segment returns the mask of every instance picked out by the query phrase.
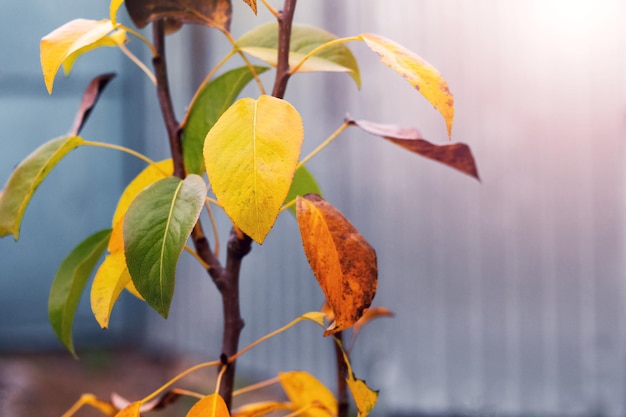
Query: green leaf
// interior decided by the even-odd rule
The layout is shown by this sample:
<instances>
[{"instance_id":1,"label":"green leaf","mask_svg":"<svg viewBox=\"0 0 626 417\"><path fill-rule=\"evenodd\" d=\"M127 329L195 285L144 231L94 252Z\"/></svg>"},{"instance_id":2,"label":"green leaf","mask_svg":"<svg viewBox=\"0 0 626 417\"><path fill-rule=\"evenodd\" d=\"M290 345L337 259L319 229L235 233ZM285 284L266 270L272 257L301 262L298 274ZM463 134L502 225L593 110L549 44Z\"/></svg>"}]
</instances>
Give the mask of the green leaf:
<instances>
[{"instance_id":1,"label":"green leaf","mask_svg":"<svg viewBox=\"0 0 626 417\"><path fill-rule=\"evenodd\" d=\"M105 229L90 236L73 249L71 253L63 260L54 278L49 295L49 318L56 335L72 354L76 357L72 337L72 328L74 316L84 287L92 272L97 262L106 249L112 229Z\"/></svg>"},{"instance_id":2,"label":"green leaf","mask_svg":"<svg viewBox=\"0 0 626 417\"><path fill-rule=\"evenodd\" d=\"M84 143L83 139L77 136L69 136L55 139L44 144L37 149L18 165L9 178L0 197L0 237L13 233L15 241L19 238L19 232L22 219L27 206L35 191L57 163L72 150Z\"/></svg>"},{"instance_id":3,"label":"green leaf","mask_svg":"<svg viewBox=\"0 0 626 417\"><path fill-rule=\"evenodd\" d=\"M206 184L200 176L191 173L184 181L174 177L162 179L142 191L131 204L124 218L123 229L125 255L128 269L136 288L149 305L166 318L168 314L174 290L176 265L179 257L194 226L197 221L206 198Z\"/></svg>"},{"instance_id":4,"label":"green leaf","mask_svg":"<svg viewBox=\"0 0 626 417\"><path fill-rule=\"evenodd\" d=\"M265 95L256 100L249 98L239 100L225 112L207 135L204 147L205 165L211 186L220 204L236 226L258 243L262 243L274 224L290 187L298 161L304 134L301 117L295 108L287 101Z\"/></svg>"},{"instance_id":5,"label":"green leaf","mask_svg":"<svg viewBox=\"0 0 626 417\"><path fill-rule=\"evenodd\" d=\"M125 3L128 13L133 21L139 28L143 28L150 22L163 18L184 23L201 24L216 28L226 32L230 30L232 11L230 0L179 0L175 1L169 0L126 0Z\"/></svg>"},{"instance_id":6,"label":"green leaf","mask_svg":"<svg viewBox=\"0 0 626 417\"><path fill-rule=\"evenodd\" d=\"M324 49L306 61L298 71L303 72L348 72L360 89L360 73L356 59L348 47L343 44L337 44ZM243 51L275 67L277 63L278 33L278 23L268 23L257 27L246 33L237 41L237 47ZM290 44L289 64L292 68L301 61L312 50L330 41L337 39L335 35L313 26L294 24L292 28L292 36Z\"/></svg>"},{"instance_id":7,"label":"green leaf","mask_svg":"<svg viewBox=\"0 0 626 417\"><path fill-rule=\"evenodd\" d=\"M245 66L231 70L206 84L202 87L196 99L190 108L188 119L183 131L183 149L185 164L189 173L201 175L204 170L204 164L202 152L206 135L219 118L234 102L241 91L254 77L249 68ZM254 70L259 74L268 71L267 67L254 66Z\"/></svg>"},{"instance_id":8,"label":"green leaf","mask_svg":"<svg viewBox=\"0 0 626 417\"><path fill-rule=\"evenodd\" d=\"M112 22L107 19L98 21L86 19L75 19L54 30L43 38L40 43L40 58L45 84L49 93L51 94L55 77L62 63L76 52L80 50L84 52L89 51L91 45L97 44L111 32L115 29ZM76 59L75 55L72 59Z\"/></svg>"},{"instance_id":9,"label":"green leaf","mask_svg":"<svg viewBox=\"0 0 626 417\"><path fill-rule=\"evenodd\" d=\"M315 179L308 169L304 166L300 166L296 171L289 191L285 200L285 204L289 203L296 199L297 196L303 196L307 194L317 194L321 196L322 193ZM289 207L289 209L295 217L296 214L296 207L295 204Z\"/></svg>"}]
</instances>

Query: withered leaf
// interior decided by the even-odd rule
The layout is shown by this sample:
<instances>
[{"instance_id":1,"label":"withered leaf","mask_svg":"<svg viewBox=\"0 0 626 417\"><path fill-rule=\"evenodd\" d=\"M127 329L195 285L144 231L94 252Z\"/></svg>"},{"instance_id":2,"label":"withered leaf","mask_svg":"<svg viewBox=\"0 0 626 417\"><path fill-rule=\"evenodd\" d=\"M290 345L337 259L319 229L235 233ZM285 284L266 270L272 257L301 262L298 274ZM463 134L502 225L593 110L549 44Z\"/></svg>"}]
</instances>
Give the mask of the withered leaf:
<instances>
[{"instance_id":1,"label":"withered leaf","mask_svg":"<svg viewBox=\"0 0 626 417\"><path fill-rule=\"evenodd\" d=\"M378 275L375 251L358 231L336 208L316 194L308 194L303 197L297 197L296 212L304 249L312 270L326 297L327 302L333 312L334 320L325 331L325 336L347 329L356 323L370 305L376 292Z\"/></svg>"},{"instance_id":2,"label":"withered leaf","mask_svg":"<svg viewBox=\"0 0 626 417\"><path fill-rule=\"evenodd\" d=\"M216 28L226 32L230 31L230 26L232 14L231 0L126 0L125 3L129 14L136 26L142 28L152 21L163 18L172 19L170 20L185 23L201 24Z\"/></svg>"},{"instance_id":3,"label":"withered leaf","mask_svg":"<svg viewBox=\"0 0 626 417\"><path fill-rule=\"evenodd\" d=\"M458 170L481 181L480 179L475 161L471 151L468 145L461 143L442 145L437 145L429 142L424 139L420 131L414 128L406 128L393 125L376 123L368 121L346 119L350 124L355 125L370 134L381 137L412 152L441 163Z\"/></svg>"},{"instance_id":4,"label":"withered leaf","mask_svg":"<svg viewBox=\"0 0 626 417\"><path fill-rule=\"evenodd\" d=\"M255 0L243 0L244 2L245 3L251 8L255 15L257 15L257 1Z\"/></svg>"},{"instance_id":5,"label":"withered leaf","mask_svg":"<svg viewBox=\"0 0 626 417\"><path fill-rule=\"evenodd\" d=\"M85 90L82 100L73 125L68 136L78 136L91 113L100 95L109 82L117 75L113 73L107 73L94 78Z\"/></svg>"}]
</instances>

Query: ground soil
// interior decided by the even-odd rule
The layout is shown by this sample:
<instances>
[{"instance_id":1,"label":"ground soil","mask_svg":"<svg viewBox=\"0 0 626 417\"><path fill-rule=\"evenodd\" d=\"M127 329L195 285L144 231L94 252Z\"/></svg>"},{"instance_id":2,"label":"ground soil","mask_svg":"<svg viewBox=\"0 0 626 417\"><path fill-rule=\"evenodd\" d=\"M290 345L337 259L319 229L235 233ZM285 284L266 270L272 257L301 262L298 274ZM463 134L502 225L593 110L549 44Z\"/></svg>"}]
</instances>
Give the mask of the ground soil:
<instances>
[{"instance_id":1,"label":"ground soil","mask_svg":"<svg viewBox=\"0 0 626 417\"><path fill-rule=\"evenodd\" d=\"M110 400L111 393L115 392L130 400L137 400L147 395L181 371L201 361L196 358L164 358L132 351L82 353L80 360L74 359L69 353L0 355L0 417L60 417L78 400L83 393L91 393L104 400ZM213 391L216 372L213 367L198 372L182 380L177 387L208 394ZM184 398L163 410L151 412L147 416L164 417L184 416L195 400ZM74 416L79 417L103 417L101 413L89 407L84 407Z\"/></svg>"}]
</instances>

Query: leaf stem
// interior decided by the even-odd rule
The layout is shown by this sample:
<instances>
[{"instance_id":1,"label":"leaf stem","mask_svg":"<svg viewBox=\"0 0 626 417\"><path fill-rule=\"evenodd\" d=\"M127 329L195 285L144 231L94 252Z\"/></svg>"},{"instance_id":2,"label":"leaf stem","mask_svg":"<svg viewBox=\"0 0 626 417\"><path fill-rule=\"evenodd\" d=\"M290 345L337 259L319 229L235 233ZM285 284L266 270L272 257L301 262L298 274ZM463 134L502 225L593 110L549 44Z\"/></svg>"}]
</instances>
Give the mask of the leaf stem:
<instances>
[{"instance_id":1,"label":"leaf stem","mask_svg":"<svg viewBox=\"0 0 626 417\"><path fill-rule=\"evenodd\" d=\"M100 142L88 141L84 141L83 145L88 146L99 147L111 149L121 151L136 157L140 159L150 165L155 165L156 167L156 162L155 162L144 155L131 149L121 146L108 143Z\"/></svg>"},{"instance_id":2,"label":"leaf stem","mask_svg":"<svg viewBox=\"0 0 626 417\"><path fill-rule=\"evenodd\" d=\"M215 243L214 244L215 248L213 253L215 257L219 257L220 245L220 241L216 223L212 208L210 204L213 200L208 198L205 202L205 205L210 221L214 236Z\"/></svg>"},{"instance_id":3,"label":"leaf stem","mask_svg":"<svg viewBox=\"0 0 626 417\"><path fill-rule=\"evenodd\" d=\"M188 253L192 256L201 264L203 268L208 270L212 267L204 261L198 254L198 253L189 247L190 246L185 245L184 248Z\"/></svg>"},{"instance_id":4,"label":"leaf stem","mask_svg":"<svg viewBox=\"0 0 626 417\"><path fill-rule=\"evenodd\" d=\"M354 36L348 37L335 39L325 43L315 48L306 54L294 67L289 70L289 73L292 74L296 73L308 59L317 54L323 50L337 44L345 43L351 41L357 41L362 40L360 36Z\"/></svg>"},{"instance_id":5,"label":"leaf stem","mask_svg":"<svg viewBox=\"0 0 626 417\"><path fill-rule=\"evenodd\" d=\"M127 49L125 45L119 43L119 47L122 52L134 63L145 73L153 84L156 85L156 78L152 72L148 69L146 65L135 56L131 51Z\"/></svg>"},{"instance_id":6,"label":"leaf stem","mask_svg":"<svg viewBox=\"0 0 626 417\"><path fill-rule=\"evenodd\" d=\"M131 28L123 25L119 25L119 27L135 36L139 39L146 44L151 51L153 57L157 56L158 54L157 50L153 44L146 38L138 32Z\"/></svg>"},{"instance_id":7,"label":"leaf stem","mask_svg":"<svg viewBox=\"0 0 626 417\"><path fill-rule=\"evenodd\" d=\"M280 381L278 377L276 377L260 382L241 388L233 392L233 397L240 395L270 386L275 384Z\"/></svg>"},{"instance_id":8,"label":"leaf stem","mask_svg":"<svg viewBox=\"0 0 626 417\"><path fill-rule=\"evenodd\" d=\"M280 18L280 16L279 12L268 3L267 0L261 0L264 5L273 16L278 19Z\"/></svg>"},{"instance_id":9,"label":"leaf stem","mask_svg":"<svg viewBox=\"0 0 626 417\"><path fill-rule=\"evenodd\" d=\"M222 32L226 37L233 47L233 51L240 55L240 56L253 75L262 96L266 94L263 84L255 70L253 66L243 51L238 48L236 41L229 32L223 31Z\"/></svg>"},{"instance_id":10,"label":"leaf stem","mask_svg":"<svg viewBox=\"0 0 626 417\"><path fill-rule=\"evenodd\" d=\"M180 373L171 379L159 388L140 401L143 404L149 401L154 398L166 389L168 388L181 379L194 372L198 370L203 369L209 367L222 365L220 361L210 361L212 362L207 362L196 365Z\"/></svg>"},{"instance_id":11,"label":"leaf stem","mask_svg":"<svg viewBox=\"0 0 626 417\"><path fill-rule=\"evenodd\" d=\"M231 50L205 77L198 88L195 92L191 100L184 118L180 125L180 129L183 129L187 122L192 108L200 93L204 85L208 83L209 81L215 74L234 54L236 50Z\"/></svg>"},{"instance_id":12,"label":"leaf stem","mask_svg":"<svg viewBox=\"0 0 626 417\"><path fill-rule=\"evenodd\" d=\"M332 142L335 139L351 124L346 121L330 136L321 144L314 150L308 155L300 161L296 167L296 170L302 166L307 163L310 159L316 155Z\"/></svg>"}]
</instances>

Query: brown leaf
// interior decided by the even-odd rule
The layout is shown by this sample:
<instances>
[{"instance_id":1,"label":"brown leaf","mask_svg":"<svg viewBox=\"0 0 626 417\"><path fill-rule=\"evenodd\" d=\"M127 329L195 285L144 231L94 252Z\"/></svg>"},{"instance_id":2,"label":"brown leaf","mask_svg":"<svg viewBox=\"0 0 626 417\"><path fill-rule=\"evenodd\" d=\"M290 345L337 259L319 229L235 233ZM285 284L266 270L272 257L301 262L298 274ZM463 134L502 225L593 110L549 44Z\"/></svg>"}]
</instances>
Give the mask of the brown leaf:
<instances>
[{"instance_id":1,"label":"brown leaf","mask_svg":"<svg viewBox=\"0 0 626 417\"><path fill-rule=\"evenodd\" d=\"M356 229L336 208L316 194L308 194L303 197L297 197L296 209L297 217L305 253L315 276L326 297L328 304L333 312L334 320L325 331L325 337L350 327L359 320L374 298L377 286L377 265L375 251Z\"/></svg>"},{"instance_id":2,"label":"brown leaf","mask_svg":"<svg viewBox=\"0 0 626 417\"><path fill-rule=\"evenodd\" d=\"M158 19L165 18L184 23L202 24L219 29L226 32L230 31L230 26L232 14L231 1L226 0L127 0L125 2L129 14L136 26L140 28L145 27L148 23Z\"/></svg>"},{"instance_id":3,"label":"brown leaf","mask_svg":"<svg viewBox=\"0 0 626 417\"><path fill-rule=\"evenodd\" d=\"M101 93L108 84L117 74L112 73L108 73L99 76L93 79L85 90L82 100L73 125L68 136L78 136L95 105Z\"/></svg>"},{"instance_id":4,"label":"brown leaf","mask_svg":"<svg viewBox=\"0 0 626 417\"><path fill-rule=\"evenodd\" d=\"M252 10L255 15L257 15L257 1L255 0L243 0Z\"/></svg>"},{"instance_id":5,"label":"brown leaf","mask_svg":"<svg viewBox=\"0 0 626 417\"><path fill-rule=\"evenodd\" d=\"M414 128L406 128L385 124L380 124L362 120L357 120L346 120L351 124L359 127L370 134L384 138L408 150L451 167L480 180L476 164L471 151L468 145L461 143L442 145L433 144L423 139L421 132Z\"/></svg>"}]
</instances>

